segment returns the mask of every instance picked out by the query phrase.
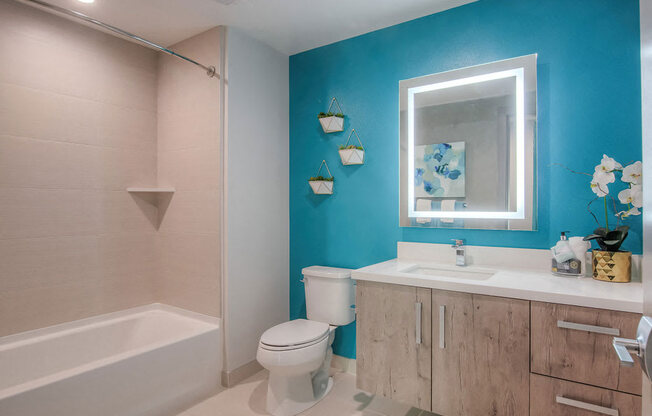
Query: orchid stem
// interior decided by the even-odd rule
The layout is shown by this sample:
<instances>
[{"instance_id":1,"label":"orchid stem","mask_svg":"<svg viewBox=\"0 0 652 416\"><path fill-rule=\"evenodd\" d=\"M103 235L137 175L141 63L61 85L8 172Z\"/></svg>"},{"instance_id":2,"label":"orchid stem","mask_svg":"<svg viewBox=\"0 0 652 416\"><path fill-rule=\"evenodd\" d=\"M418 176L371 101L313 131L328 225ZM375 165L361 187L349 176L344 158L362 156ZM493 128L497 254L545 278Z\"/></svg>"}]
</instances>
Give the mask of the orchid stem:
<instances>
[{"instance_id":1,"label":"orchid stem","mask_svg":"<svg viewBox=\"0 0 652 416\"><path fill-rule=\"evenodd\" d=\"M608 214L608 210L607 199L605 195L604 199L605 217L606 225L606 229L608 233L609 231L609 227Z\"/></svg>"}]
</instances>

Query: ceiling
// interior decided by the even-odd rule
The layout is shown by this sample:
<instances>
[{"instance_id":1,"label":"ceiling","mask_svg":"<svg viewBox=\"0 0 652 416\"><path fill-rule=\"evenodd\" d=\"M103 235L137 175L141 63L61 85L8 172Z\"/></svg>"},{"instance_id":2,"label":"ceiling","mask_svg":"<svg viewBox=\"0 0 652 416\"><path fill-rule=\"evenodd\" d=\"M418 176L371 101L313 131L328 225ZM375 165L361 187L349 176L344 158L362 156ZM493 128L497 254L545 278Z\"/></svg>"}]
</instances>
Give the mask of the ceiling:
<instances>
[{"instance_id":1,"label":"ceiling","mask_svg":"<svg viewBox=\"0 0 652 416\"><path fill-rule=\"evenodd\" d=\"M290 55L455 7L478 0L251 0L96 0L91 4L82 3L77 0L45 0L53 4L78 11L163 45L168 46L218 25L225 25L237 27L281 52Z\"/></svg>"}]
</instances>

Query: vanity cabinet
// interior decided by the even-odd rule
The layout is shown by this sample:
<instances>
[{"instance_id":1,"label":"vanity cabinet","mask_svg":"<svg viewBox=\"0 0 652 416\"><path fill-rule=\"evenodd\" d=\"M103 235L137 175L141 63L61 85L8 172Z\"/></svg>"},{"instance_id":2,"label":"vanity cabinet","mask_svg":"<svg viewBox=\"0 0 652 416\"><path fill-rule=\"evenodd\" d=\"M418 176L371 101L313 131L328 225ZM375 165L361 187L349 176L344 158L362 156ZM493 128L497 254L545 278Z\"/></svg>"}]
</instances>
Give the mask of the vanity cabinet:
<instances>
[{"instance_id":1,"label":"vanity cabinet","mask_svg":"<svg viewBox=\"0 0 652 416\"><path fill-rule=\"evenodd\" d=\"M634 367L622 367L611 344L614 336L634 339L640 314L440 290L358 280L357 293L357 385L360 389L445 416L591 416L603 415L641 416L641 369L637 362Z\"/></svg>"},{"instance_id":2,"label":"vanity cabinet","mask_svg":"<svg viewBox=\"0 0 652 416\"><path fill-rule=\"evenodd\" d=\"M431 409L431 301L431 289L363 281L358 281L356 293L357 333L356 376L359 389L427 410Z\"/></svg>"},{"instance_id":3,"label":"vanity cabinet","mask_svg":"<svg viewBox=\"0 0 652 416\"><path fill-rule=\"evenodd\" d=\"M433 330L432 371L432 412L446 416L485 415L522 416L529 412L529 301L454 292L432 290Z\"/></svg>"}]
</instances>

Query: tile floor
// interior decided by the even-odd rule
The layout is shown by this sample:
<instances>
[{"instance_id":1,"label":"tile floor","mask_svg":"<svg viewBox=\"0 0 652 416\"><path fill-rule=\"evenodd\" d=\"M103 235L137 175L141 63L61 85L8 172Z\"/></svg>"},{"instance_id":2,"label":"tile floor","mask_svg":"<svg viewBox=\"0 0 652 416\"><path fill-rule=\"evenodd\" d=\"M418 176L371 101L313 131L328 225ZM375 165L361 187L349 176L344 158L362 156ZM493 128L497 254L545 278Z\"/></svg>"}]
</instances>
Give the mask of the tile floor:
<instances>
[{"instance_id":1,"label":"tile floor","mask_svg":"<svg viewBox=\"0 0 652 416\"><path fill-rule=\"evenodd\" d=\"M355 376L351 374L342 372L335 372L333 376L335 382L332 391L321 401L300 415L305 416L437 416L431 413L423 411L385 399L372 396L355 388ZM225 390L185 411L177 416L254 416L267 415L265 408L265 402L267 386L267 372L263 370L247 379L240 384L230 389Z\"/></svg>"}]
</instances>

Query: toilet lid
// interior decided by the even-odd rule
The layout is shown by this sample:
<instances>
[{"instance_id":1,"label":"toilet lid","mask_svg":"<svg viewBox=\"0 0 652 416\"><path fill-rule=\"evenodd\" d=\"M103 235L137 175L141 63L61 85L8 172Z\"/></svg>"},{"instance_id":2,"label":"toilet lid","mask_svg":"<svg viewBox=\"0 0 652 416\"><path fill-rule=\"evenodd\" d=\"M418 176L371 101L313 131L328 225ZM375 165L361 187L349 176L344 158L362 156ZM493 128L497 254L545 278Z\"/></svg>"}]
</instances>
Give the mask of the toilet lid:
<instances>
[{"instance_id":1,"label":"toilet lid","mask_svg":"<svg viewBox=\"0 0 652 416\"><path fill-rule=\"evenodd\" d=\"M302 319L296 319L275 326L265 331L261 337L261 343L267 345L280 347L306 344L324 337L329 332L329 324Z\"/></svg>"}]
</instances>

